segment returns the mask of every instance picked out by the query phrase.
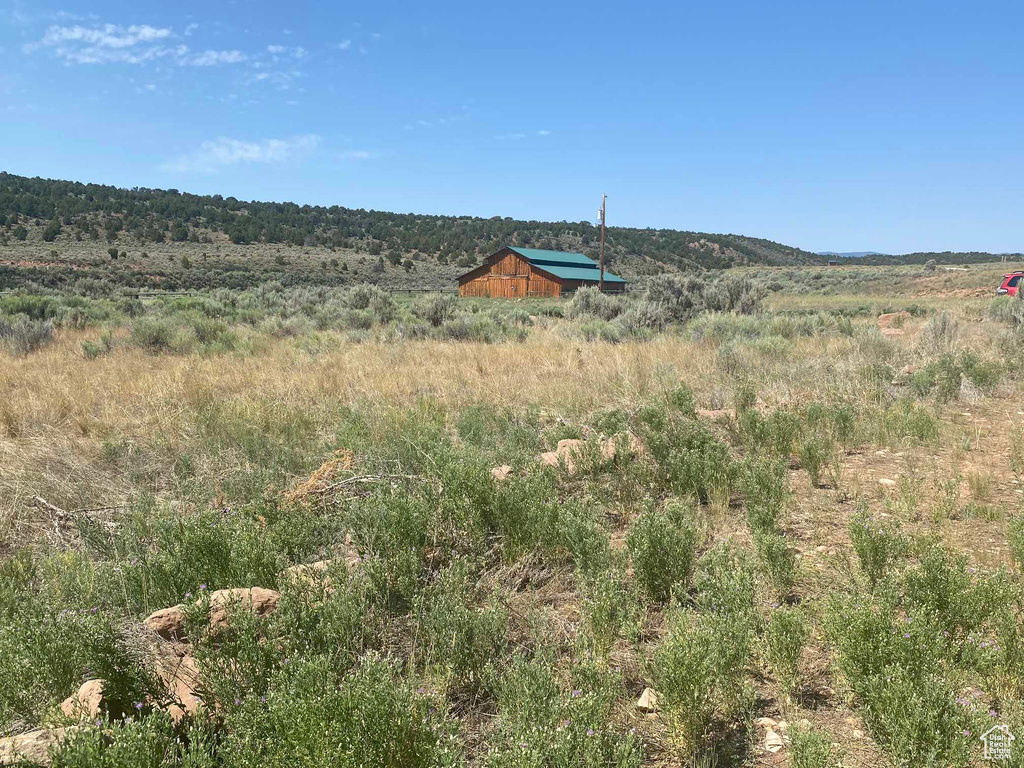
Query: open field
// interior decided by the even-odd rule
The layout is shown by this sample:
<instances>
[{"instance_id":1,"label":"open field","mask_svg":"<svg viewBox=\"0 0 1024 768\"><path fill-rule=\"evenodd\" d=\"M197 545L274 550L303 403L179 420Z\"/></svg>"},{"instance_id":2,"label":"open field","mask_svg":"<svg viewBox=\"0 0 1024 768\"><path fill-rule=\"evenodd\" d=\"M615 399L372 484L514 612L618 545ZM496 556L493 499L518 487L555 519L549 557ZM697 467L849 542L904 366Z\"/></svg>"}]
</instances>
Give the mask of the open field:
<instances>
[{"instance_id":1,"label":"open field","mask_svg":"<svg viewBox=\"0 0 1024 768\"><path fill-rule=\"evenodd\" d=\"M400 300L374 288L261 287L139 302L107 284L0 296L0 733L42 745L36 756L65 766L714 766L983 766L981 734L1002 723L1024 739L1024 443L1021 348L1024 301L991 298L1000 275L1016 265L984 263L959 272L908 267L750 268L711 278L668 279L623 300L581 292L573 301L462 301L442 295Z\"/></svg>"}]
</instances>

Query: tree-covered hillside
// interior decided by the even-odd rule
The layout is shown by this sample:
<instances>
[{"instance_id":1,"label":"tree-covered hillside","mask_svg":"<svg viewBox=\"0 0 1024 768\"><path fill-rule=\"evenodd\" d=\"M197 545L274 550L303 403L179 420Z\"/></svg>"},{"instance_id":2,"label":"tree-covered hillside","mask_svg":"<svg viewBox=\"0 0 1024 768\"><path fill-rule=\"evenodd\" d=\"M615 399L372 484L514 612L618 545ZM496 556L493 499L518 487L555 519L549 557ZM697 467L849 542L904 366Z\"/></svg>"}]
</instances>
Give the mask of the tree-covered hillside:
<instances>
[{"instance_id":1,"label":"tree-covered hillside","mask_svg":"<svg viewBox=\"0 0 1024 768\"><path fill-rule=\"evenodd\" d=\"M25 221L44 222L43 240L54 240L63 233L79 240L106 240L110 245L179 242L250 244L256 243L351 249L374 256L384 255L395 263L410 255L448 265L468 268L505 244L578 251L597 256L600 230L591 223L523 221L500 217L486 218L400 214L335 206L328 207L238 200L232 197L194 195L173 190L117 187L22 177L0 172L0 244L25 236ZM762 239L669 230L610 227L607 233L607 261L629 277L682 269L714 269L749 263L782 264L824 263L825 257Z\"/></svg>"}]
</instances>

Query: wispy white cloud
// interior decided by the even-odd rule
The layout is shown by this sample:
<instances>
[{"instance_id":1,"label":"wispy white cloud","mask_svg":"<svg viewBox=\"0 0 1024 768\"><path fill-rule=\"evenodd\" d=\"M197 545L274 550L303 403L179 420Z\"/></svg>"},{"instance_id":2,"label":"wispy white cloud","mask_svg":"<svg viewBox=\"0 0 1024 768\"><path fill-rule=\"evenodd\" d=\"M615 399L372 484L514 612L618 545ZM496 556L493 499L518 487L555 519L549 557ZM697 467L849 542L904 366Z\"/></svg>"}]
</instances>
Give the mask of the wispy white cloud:
<instances>
[{"instance_id":1,"label":"wispy white cloud","mask_svg":"<svg viewBox=\"0 0 1024 768\"><path fill-rule=\"evenodd\" d=\"M110 24L106 24L95 27L69 26L51 26L36 47L52 46L73 42L115 49L132 47L140 43L161 40L171 37L173 31L168 28L159 28L148 25L134 25L127 27Z\"/></svg>"},{"instance_id":2,"label":"wispy white cloud","mask_svg":"<svg viewBox=\"0 0 1024 768\"><path fill-rule=\"evenodd\" d=\"M518 131L498 134L493 137L500 141L521 141L533 136L545 137L550 135L551 131L543 129L532 132Z\"/></svg>"},{"instance_id":3,"label":"wispy white cloud","mask_svg":"<svg viewBox=\"0 0 1024 768\"><path fill-rule=\"evenodd\" d=\"M189 36L193 34L199 27L199 23L190 23L185 27L184 32L184 36Z\"/></svg>"},{"instance_id":4,"label":"wispy white cloud","mask_svg":"<svg viewBox=\"0 0 1024 768\"><path fill-rule=\"evenodd\" d=\"M380 152L368 150L348 150L337 154L338 159L347 160L369 160L378 158L382 156Z\"/></svg>"},{"instance_id":5,"label":"wispy white cloud","mask_svg":"<svg viewBox=\"0 0 1024 768\"><path fill-rule=\"evenodd\" d=\"M346 39L337 44L336 48L340 50L347 50L351 48L352 44L352 39Z\"/></svg>"},{"instance_id":6,"label":"wispy white cloud","mask_svg":"<svg viewBox=\"0 0 1024 768\"><path fill-rule=\"evenodd\" d=\"M214 173L225 167L241 164L282 164L298 162L312 153L320 146L321 138L314 134L306 134L284 139L266 139L258 141L246 141L223 137L202 143L197 149L183 154L160 165L161 170L177 173Z\"/></svg>"},{"instance_id":7,"label":"wispy white cloud","mask_svg":"<svg viewBox=\"0 0 1024 768\"><path fill-rule=\"evenodd\" d=\"M185 63L194 66L212 66L220 64L233 64L243 62L247 60L247 56L238 50L208 50L193 56L187 60L179 63Z\"/></svg>"},{"instance_id":8,"label":"wispy white cloud","mask_svg":"<svg viewBox=\"0 0 1024 768\"><path fill-rule=\"evenodd\" d=\"M27 54L43 49L70 64L92 64L115 63L141 64L168 59L182 66L206 66L241 63L248 58L239 50L208 50L194 54L186 44L171 44L174 34L171 28L146 25L125 25L105 24L88 27L75 24L71 26L50 26L40 41L27 44L22 48ZM187 35L198 25L188 25Z\"/></svg>"}]
</instances>

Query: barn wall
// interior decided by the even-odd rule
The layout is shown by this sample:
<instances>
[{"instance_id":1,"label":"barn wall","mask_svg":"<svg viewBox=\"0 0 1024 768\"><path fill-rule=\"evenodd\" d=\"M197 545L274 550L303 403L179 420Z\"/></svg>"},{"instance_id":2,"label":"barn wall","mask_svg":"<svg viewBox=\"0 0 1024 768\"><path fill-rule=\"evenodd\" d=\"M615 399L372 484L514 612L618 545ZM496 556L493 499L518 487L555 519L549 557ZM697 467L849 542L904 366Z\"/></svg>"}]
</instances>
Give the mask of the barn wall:
<instances>
[{"instance_id":1,"label":"barn wall","mask_svg":"<svg viewBox=\"0 0 1024 768\"><path fill-rule=\"evenodd\" d=\"M482 266L462 279L459 288L460 296L471 297L510 298L541 297L558 297L561 293L561 284L557 279L547 275L532 267L525 259L512 252L497 254L493 261Z\"/></svg>"}]
</instances>

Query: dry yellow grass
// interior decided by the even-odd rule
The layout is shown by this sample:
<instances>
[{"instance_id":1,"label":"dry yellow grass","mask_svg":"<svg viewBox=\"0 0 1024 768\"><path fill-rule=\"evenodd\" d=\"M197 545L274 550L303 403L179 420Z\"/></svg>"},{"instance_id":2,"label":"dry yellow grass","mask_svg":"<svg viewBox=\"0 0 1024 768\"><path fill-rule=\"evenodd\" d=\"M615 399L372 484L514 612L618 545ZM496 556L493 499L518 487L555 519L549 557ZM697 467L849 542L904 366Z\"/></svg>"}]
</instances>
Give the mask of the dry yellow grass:
<instances>
[{"instance_id":1,"label":"dry yellow grass","mask_svg":"<svg viewBox=\"0 0 1024 768\"><path fill-rule=\"evenodd\" d=\"M132 489L122 470L104 458L103 444L116 443L124 450L147 444L181 445L195 439L193 415L208 403L227 404L244 420L265 424L283 414L301 413L327 435L332 434L339 408L403 409L426 397L454 410L479 402L520 410L532 405L553 416L584 418L597 409L633 409L653 394L685 382L693 388L702 407L716 408L731 402L736 380L754 381L763 404L770 406L831 397L863 399L863 380L855 374L876 355L878 345L890 345L902 363L917 361L916 320L904 337L888 340L865 334L795 339L777 347L746 344L737 346L726 366L717 345L670 334L645 343L585 343L563 336L557 327L535 329L525 343L494 344L411 341L384 344L345 342L341 336L327 335L322 352L310 353L296 340L271 341L255 355L152 356L125 345L95 360L84 360L79 349L85 334L65 332L54 345L21 359L0 355L0 540L8 536L27 500L38 493L58 505L76 508L123 503ZM969 345L991 344L992 324L962 323L962 336ZM231 472L236 458L226 452L205 474L221 478Z\"/></svg>"}]
</instances>

